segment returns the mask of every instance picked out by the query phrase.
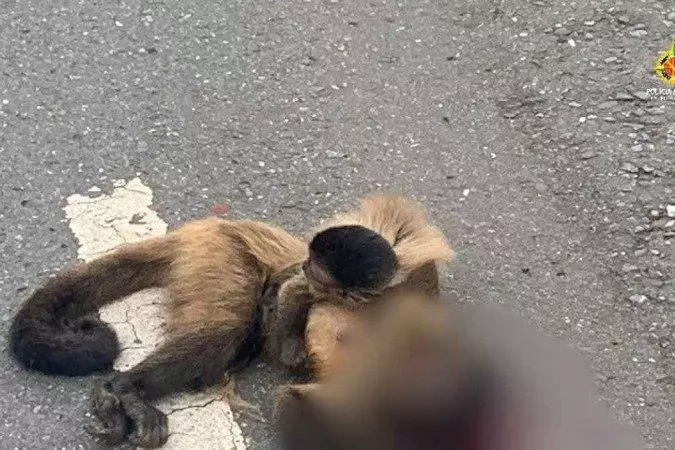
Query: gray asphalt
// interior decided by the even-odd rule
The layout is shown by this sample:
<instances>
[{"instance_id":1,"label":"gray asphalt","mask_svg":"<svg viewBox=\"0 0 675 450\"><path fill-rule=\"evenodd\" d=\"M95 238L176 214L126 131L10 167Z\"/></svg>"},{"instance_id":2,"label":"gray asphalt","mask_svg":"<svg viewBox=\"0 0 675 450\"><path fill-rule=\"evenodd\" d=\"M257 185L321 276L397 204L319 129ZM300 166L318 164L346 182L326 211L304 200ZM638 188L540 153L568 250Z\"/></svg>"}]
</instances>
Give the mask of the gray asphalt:
<instances>
[{"instance_id":1,"label":"gray asphalt","mask_svg":"<svg viewBox=\"0 0 675 450\"><path fill-rule=\"evenodd\" d=\"M595 368L602 396L618 419L636 426L651 449L675 449L675 307L673 225L666 211L675 201L675 95L654 98L645 91L660 86L650 71L657 54L668 46L675 31L675 4L661 1L413 1L409 2L210 0L190 4L176 0L103 2L2 1L0 12L0 248L0 346L6 347L6 328L18 305L40 279L75 260L77 247L61 211L67 196L113 179L138 175L153 188L158 212L171 225L210 214L211 206L225 201L233 207L230 216L270 219L299 232L373 188L386 188L425 200L459 254L447 282L454 295L466 302L502 303L514 308L539 328L579 349ZM19 370L4 351L0 360L0 447L5 448L95 448L82 430L90 381L44 377ZM264 369L247 377L246 395L267 402L264 389L273 378ZM254 445L262 447L271 438L266 426L250 421L243 429Z\"/></svg>"}]
</instances>

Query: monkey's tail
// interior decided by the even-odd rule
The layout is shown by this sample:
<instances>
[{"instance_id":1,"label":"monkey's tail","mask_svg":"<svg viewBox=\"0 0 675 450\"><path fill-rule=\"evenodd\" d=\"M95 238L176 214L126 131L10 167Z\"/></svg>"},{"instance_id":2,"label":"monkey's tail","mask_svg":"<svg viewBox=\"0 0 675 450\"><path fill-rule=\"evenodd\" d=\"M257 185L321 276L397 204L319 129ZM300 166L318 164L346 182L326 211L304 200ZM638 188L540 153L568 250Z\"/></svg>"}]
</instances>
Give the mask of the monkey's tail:
<instances>
[{"instance_id":1,"label":"monkey's tail","mask_svg":"<svg viewBox=\"0 0 675 450\"><path fill-rule=\"evenodd\" d=\"M11 352L19 362L27 368L47 374L57 375L80 376L109 369L120 351L120 345L114 330L100 319L98 312L99 308L143 289L164 286L168 276L175 246L172 235L123 246L105 256L64 271L35 291L19 310L11 325L9 339Z\"/></svg>"}]
</instances>

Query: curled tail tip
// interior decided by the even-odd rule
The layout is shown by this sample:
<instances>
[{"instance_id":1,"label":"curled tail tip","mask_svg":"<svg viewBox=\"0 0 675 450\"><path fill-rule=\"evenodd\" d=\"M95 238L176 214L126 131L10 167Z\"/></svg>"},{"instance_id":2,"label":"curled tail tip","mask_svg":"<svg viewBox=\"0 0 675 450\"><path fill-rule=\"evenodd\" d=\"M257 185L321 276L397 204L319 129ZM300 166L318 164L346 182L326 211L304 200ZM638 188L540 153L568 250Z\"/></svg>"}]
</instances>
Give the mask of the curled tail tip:
<instances>
[{"instance_id":1,"label":"curled tail tip","mask_svg":"<svg viewBox=\"0 0 675 450\"><path fill-rule=\"evenodd\" d=\"M95 317L82 317L74 320L70 323L55 326L44 321L34 320L26 316L25 311L20 311L10 328L9 349L14 357L24 368L50 375L82 376L111 369L113 363L120 351L120 346L117 336L110 326Z\"/></svg>"}]
</instances>

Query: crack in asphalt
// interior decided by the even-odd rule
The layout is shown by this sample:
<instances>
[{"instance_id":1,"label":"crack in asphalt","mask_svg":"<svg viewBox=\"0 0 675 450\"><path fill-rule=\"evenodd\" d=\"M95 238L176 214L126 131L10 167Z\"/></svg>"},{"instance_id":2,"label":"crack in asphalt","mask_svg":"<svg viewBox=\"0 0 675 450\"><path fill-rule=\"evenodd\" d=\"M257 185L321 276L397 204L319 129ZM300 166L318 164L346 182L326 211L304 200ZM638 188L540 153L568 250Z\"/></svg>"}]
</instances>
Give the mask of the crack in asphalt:
<instances>
[{"instance_id":1,"label":"crack in asphalt","mask_svg":"<svg viewBox=\"0 0 675 450\"><path fill-rule=\"evenodd\" d=\"M175 408L171 409L167 414L166 412L167 416L168 416L174 413L186 410L193 409L201 409L205 408L214 403L218 401L219 401L223 400L219 398L215 398L200 404L184 406L184 407Z\"/></svg>"},{"instance_id":2,"label":"crack in asphalt","mask_svg":"<svg viewBox=\"0 0 675 450\"><path fill-rule=\"evenodd\" d=\"M136 327L129 317L130 311L131 313L131 309L129 306L126 302L122 302L126 307L125 313L126 323L130 325L133 334L135 339L134 342L139 344L143 344L143 340L140 339L137 332ZM141 348L145 348L145 346L141 346Z\"/></svg>"}]
</instances>

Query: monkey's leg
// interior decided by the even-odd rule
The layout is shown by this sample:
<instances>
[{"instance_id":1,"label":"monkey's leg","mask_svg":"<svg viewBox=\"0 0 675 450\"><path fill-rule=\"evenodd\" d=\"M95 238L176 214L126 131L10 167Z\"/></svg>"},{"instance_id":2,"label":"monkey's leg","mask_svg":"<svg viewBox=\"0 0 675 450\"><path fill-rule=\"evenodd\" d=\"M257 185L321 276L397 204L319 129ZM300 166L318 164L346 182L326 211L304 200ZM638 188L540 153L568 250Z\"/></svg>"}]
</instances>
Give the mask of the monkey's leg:
<instances>
[{"instance_id":1,"label":"monkey's leg","mask_svg":"<svg viewBox=\"0 0 675 450\"><path fill-rule=\"evenodd\" d=\"M290 370L298 372L307 370L308 359L305 345L304 332L312 300L311 296L300 295L296 296L291 294L283 295L279 296L274 318L269 325L265 343L267 352L282 365Z\"/></svg>"},{"instance_id":2,"label":"monkey's leg","mask_svg":"<svg viewBox=\"0 0 675 450\"><path fill-rule=\"evenodd\" d=\"M184 227L177 253L171 265L168 286L168 318L164 341L148 358L132 369L115 375L108 382L98 385L94 392L94 412L102 423L89 429L106 441L119 441L125 439L141 447L158 447L168 438L167 417L147 402L172 393L212 385L220 382L224 374L242 368L259 352L261 339L261 315L256 300L264 282L265 264L252 257L245 238L256 233L239 224L215 220Z\"/></svg>"},{"instance_id":3,"label":"monkey's leg","mask_svg":"<svg viewBox=\"0 0 675 450\"><path fill-rule=\"evenodd\" d=\"M108 445L118 445L126 440L139 447L152 448L162 446L169 437L167 416L147 402L175 392L199 388L218 383L226 372L246 359L252 350L248 344L255 344L254 339L249 342L251 330L224 328L198 329L178 335L174 334L145 360L130 370L116 374L110 379L96 385L92 397L92 409L99 422L86 427L87 431Z\"/></svg>"}]
</instances>

